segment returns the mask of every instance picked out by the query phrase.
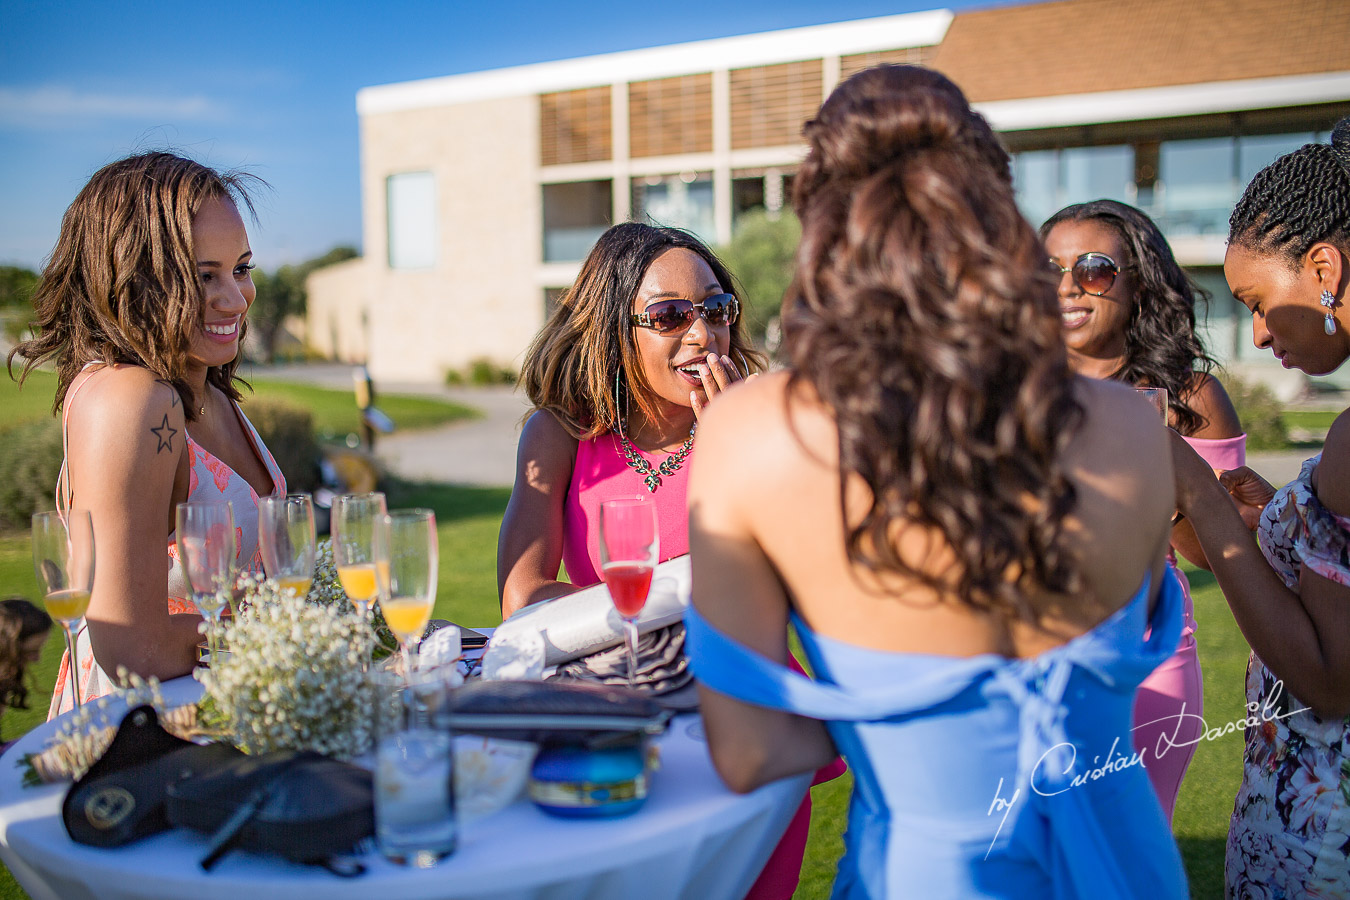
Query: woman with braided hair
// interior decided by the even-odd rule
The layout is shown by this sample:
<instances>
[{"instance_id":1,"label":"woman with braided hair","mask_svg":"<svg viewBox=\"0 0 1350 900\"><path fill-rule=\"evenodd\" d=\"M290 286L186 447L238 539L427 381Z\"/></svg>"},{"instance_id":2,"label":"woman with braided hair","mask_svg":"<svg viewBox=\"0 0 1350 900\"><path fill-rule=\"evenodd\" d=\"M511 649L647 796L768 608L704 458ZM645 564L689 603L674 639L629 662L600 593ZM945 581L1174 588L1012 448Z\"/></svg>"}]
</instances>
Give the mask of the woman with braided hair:
<instances>
[{"instance_id":1,"label":"woman with braided hair","mask_svg":"<svg viewBox=\"0 0 1350 900\"><path fill-rule=\"evenodd\" d=\"M793 203L803 227L792 286L784 300L784 349L790 366L729 393L705 413L689 492L694 601L685 621L711 755L723 779L736 791L816 768L840 751L856 776L844 853L836 872L835 897L1182 897L1187 878L1158 800L1130 747L1131 708L1138 683L1176 649L1183 623L1179 586L1162 574L1174 501L1165 428L1152 408L1124 384L1076 376L1069 367L1054 284L1037 234L1016 209L1006 151L952 81L924 67L879 66L840 83L804 130L809 150L793 184ZM815 675L810 680L787 667L789 626L796 630Z\"/></svg>"},{"instance_id":2,"label":"woman with braided hair","mask_svg":"<svg viewBox=\"0 0 1350 900\"><path fill-rule=\"evenodd\" d=\"M1245 466L1215 479L1209 467L1179 435L1172 436L1179 509L1187 516L1251 650L1246 681L1249 714L1245 737L1244 775L1231 818L1225 866L1229 897L1350 897L1350 411L1334 421L1321 453L1305 462L1299 477L1278 491ZM1318 376L1333 371L1350 358L1350 318L1345 307L1350 276L1350 121L1347 117L1334 128L1330 144L1310 144L1273 162L1252 179L1231 216L1225 274L1234 296L1251 310L1254 345L1271 350L1284 366Z\"/></svg>"}]
</instances>

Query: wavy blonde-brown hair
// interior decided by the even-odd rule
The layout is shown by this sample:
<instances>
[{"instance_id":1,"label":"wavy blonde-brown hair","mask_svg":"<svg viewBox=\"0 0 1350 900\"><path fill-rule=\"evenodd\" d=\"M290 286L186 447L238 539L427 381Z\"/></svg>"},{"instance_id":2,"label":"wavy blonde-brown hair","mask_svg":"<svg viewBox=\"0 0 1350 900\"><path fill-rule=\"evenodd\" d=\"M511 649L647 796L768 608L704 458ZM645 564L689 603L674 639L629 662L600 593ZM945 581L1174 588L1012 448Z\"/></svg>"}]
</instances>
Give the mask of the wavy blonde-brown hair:
<instances>
[{"instance_id":1,"label":"wavy blonde-brown hair","mask_svg":"<svg viewBox=\"0 0 1350 900\"><path fill-rule=\"evenodd\" d=\"M1032 620L1028 589L1073 592L1082 582L1066 540L1064 520L1074 507L1075 492L1058 459L1084 417L1073 391L1057 301L1040 240L1015 206L1007 153L951 80L922 67L882 66L861 72L838 86L804 130L810 149L793 185L793 201L803 227L793 284L784 303L784 345L794 390L808 384L835 414L839 434L840 491L849 559L871 571L901 573L980 609L998 609ZM911 522L942 534L958 562L950 572L922 572L900 557L893 526ZM870 502L861 519L849 515L844 489L855 474L870 488Z\"/></svg>"},{"instance_id":2,"label":"wavy blonde-brown hair","mask_svg":"<svg viewBox=\"0 0 1350 900\"><path fill-rule=\"evenodd\" d=\"M73 378L87 362L140 365L175 386L189 421L196 419L196 407L186 376L191 338L203 321L203 295L192 240L192 221L207 200L225 199L254 211L248 189L263 182L250 175L233 172L221 173L186 158L165 152L148 152L119 160L98 170L67 209L56 244L33 297L35 337L14 347L6 362L12 377L15 355L24 359L20 382L36 367L54 358L59 382L52 410L60 411ZM207 380L236 402L241 398L235 373L240 357L208 371ZM247 330L241 322L240 345Z\"/></svg>"},{"instance_id":3,"label":"wavy blonde-brown hair","mask_svg":"<svg viewBox=\"0 0 1350 900\"><path fill-rule=\"evenodd\" d=\"M587 256L572 287L560 298L557 308L528 348L521 370L521 382L535 409L551 411L573 438L590 439L619 427L628 397L650 419L656 415L652 388L644 376L630 319L634 302L649 265L670 248L684 248L699 255L709 266L724 292L739 293L732 274L714 253L695 236L680 229L630 222L613 226L603 233ZM764 370L764 360L750 345L740 317L730 328L730 356L749 370L741 375Z\"/></svg>"}]
</instances>

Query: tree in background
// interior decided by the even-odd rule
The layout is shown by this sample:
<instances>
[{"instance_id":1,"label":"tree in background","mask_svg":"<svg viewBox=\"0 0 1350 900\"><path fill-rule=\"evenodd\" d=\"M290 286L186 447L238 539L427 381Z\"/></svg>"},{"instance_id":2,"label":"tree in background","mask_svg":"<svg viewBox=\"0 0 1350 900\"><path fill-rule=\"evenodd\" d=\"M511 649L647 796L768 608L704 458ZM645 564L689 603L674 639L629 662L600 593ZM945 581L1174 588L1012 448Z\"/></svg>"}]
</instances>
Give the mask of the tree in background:
<instances>
[{"instance_id":1,"label":"tree in background","mask_svg":"<svg viewBox=\"0 0 1350 900\"><path fill-rule=\"evenodd\" d=\"M318 257L297 265L283 265L270 275L259 268L253 274L257 295L249 315L252 327L258 329L258 346L265 362L274 361L278 339L288 316L305 314L307 299L305 283L308 276L317 269L357 257L358 253L353 247L339 246Z\"/></svg>"},{"instance_id":2,"label":"tree in background","mask_svg":"<svg viewBox=\"0 0 1350 900\"><path fill-rule=\"evenodd\" d=\"M0 308L25 307L31 305L31 299L39 279L38 273L26 268L5 265L0 267Z\"/></svg>"},{"instance_id":3,"label":"tree in background","mask_svg":"<svg viewBox=\"0 0 1350 900\"><path fill-rule=\"evenodd\" d=\"M26 268L5 265L0 267L0 321L3 321L5 335L11 340L16 341L21 340L32 318L32 297L39 279L38 273Z\"/></svg>"},{"instance_id":4,"label":"tree in background","mask_svg":"<svg viewBox=\"0 0 1350 900\"><path fill-rule=\"evenodd\" d=\"M792 279L794 255L800 236L800 223L790 211L771 213L764 210L755 210L738 218L733 239L719 250L719 255L740 282L744 296L740 298L746 326L758 344L766 347L766 330L778 317L783 296Z\"/></svg>"}]
</instances>

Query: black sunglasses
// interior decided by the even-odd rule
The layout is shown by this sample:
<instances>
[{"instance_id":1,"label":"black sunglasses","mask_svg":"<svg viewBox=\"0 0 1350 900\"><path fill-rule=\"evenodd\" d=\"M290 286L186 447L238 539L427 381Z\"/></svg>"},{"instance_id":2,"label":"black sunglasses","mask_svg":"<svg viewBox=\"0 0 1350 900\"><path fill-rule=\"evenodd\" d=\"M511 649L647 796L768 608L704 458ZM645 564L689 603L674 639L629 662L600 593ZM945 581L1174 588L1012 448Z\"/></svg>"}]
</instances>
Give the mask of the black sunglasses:
<instances>
[{"instance_id":1,"label":"black sunglasses","mask_svg":"<svg viewBox=\"0 0 1350 900\"><path fill-rule=\"evenodd\" d=\"M1088 295L1101 296L1110 290L1122 269L1109 255L1096 252L1088 252L1078 257L1071 267L1063 267L1052 259L1048 261L1051 270L1058 273L1060 279L1065 273L1070 273L1075 284Z\"/></svg>"},{"instance_id":2,"label":"black sunglasses","mask_svg":"<svg viewBox=\"0 0 1350 900\"><path fill-rule=\"evenodd\" d=\"M725 293L710 296L698 303L685 299L673 299L661 301L648 306L643 312L631 315L630 320L632 325L651 329L659 334L669 334L691 327L696 315L700 316L712 327L728 326L735 323L739 315L739 302L735 296Z\"/></svg>"}]
</instances>

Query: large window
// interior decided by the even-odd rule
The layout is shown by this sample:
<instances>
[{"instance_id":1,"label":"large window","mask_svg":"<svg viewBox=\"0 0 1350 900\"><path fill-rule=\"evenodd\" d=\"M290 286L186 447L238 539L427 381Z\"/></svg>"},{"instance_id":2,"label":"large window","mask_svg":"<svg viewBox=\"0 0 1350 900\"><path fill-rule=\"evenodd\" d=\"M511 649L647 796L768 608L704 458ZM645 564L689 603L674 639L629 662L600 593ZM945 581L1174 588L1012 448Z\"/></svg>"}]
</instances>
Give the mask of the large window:
<instances>
[{"instance_id":1,"label":"large window","mask_svg":"<svg viewBox=\"0 0 1350 900\"><path fill-rule=\"evenodd\" d=\"M655 224L679 227L692 232L708 243L716 243L716 232L711 174L690 172L681 175L655 176L633 180L633 215Z\"/></svg>"},{"instance_id":2,"label":"large window","mask_svg":"<svg viewBox=\"0 0 1350 900\"><path fill-rule=\"evenodd\" d=\"M388 264L392 269L424 269L434 266L437 235L435 183L432 172L412 172L392 175L387 178Z\"/></svg>"},{"instance_id":3,"label":"large window","mask_svg":"<svg viewBox=\"0 0 1350 900\"><path fill-rule=\"evenodd\" d=\"M1260 170L1279 157L1317 139L1315 132L1169 141L1161 143L1159 152L1160 166L1158 191L1152 213L1168 236L1226 234L1229 214L1245 187Z\"/></svg>"},{"instance_id":4,"label":"large window","mask_svg":"<svg viewBox=\"0 0 1350 900\"><path fill-rule=\"evenodd\" d=\"M1132 147L1124 145L1081 147L1023 152L1014 157L1014 179L1017 199L1024 216L1034 225L1038 225L1060 209L1071 204L1104 198L1130 202L1134 201L1134 153Z\"/></svg>"},{"instance_id":5,"label":"large window","mask_svg":"<svg viewBox=\"0 0 1350 900\"><path fill-rule=\"evenodd\" d=\"M608 180L547 184L542 187L545 262L563 262L580 260L584 258L594 243L609 225L612 218L612 182Z\"/></svg>"}]
</instances>

